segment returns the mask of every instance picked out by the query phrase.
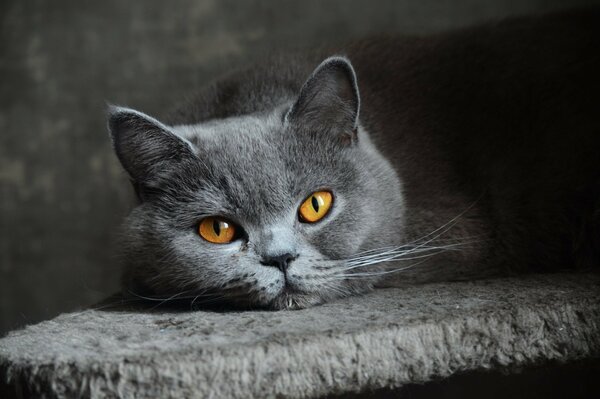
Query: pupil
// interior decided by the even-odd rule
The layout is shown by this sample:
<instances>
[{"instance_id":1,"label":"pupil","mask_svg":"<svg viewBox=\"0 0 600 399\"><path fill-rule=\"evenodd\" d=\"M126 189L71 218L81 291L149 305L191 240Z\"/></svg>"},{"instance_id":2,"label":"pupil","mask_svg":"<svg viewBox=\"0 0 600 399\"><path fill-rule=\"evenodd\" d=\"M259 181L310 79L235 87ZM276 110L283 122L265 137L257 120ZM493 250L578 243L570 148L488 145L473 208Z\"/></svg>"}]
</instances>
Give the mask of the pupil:
<instances>
[{"instance_id":1,"label":"pupil","mask_svg":"<svg viewBox=\"0 0 600 399\"><path fill-rule=\"evenodd\" d=\"M219 236L221 231L221 227L219 222L215 220L214 222L213 220L213 229L217 236Z\"/></svg>"},{"instance_id":2,"label":"pupil","mask_svg":"<svg viewBox=\"0 0 600 399\"><path fill-rule=\"evenodd\" d=\"M317 199L314 195L311 200L312 205L314 209L318 214L319 211L319 204Z\"/></svg>"}]
</instances>

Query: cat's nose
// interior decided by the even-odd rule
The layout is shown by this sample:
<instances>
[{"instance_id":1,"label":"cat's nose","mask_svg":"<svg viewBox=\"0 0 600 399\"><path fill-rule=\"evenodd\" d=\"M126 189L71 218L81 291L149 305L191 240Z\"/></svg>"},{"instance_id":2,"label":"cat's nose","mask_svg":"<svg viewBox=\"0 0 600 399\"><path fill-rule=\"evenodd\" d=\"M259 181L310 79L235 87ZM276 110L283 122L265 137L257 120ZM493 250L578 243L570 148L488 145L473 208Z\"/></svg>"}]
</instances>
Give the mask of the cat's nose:
<instances>
[{"instance_id":1,"label":"cat's nose","mask_svg":"<svg viewBox=\"0 0 600 399\"><path fill-rule=\"evenodd\" d=\"M285 253L285 254L274 256L264 256L260 263L266 266L276 267L280 270L285 273L287 270L290 264L297 256L290 253Z\"/></svg>"}]
</instances>

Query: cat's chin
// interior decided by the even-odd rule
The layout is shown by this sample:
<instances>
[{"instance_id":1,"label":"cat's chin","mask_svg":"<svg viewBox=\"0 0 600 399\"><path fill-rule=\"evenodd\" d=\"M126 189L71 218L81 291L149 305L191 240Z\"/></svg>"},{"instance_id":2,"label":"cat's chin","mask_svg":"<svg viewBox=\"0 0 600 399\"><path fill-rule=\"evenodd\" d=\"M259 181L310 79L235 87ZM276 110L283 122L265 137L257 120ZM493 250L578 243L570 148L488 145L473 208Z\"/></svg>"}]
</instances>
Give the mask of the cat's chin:
<instances>
[{"instance_id":1,"label":"cat's chin","mask_svg":"<svg viewBox=\"0 0 600 399\"><path fill-rule=\"evenodd\" d=\"M311 294L294 291L284 290L279 295L269 302L268 307L273 310L296 310L303 309L322 304L324 300L316 294Z\"/></svg>"},{"instance_id":2,"label":"cat's chin","mask_svg":"<svg viewBox=\"0 0 600 399\"><path fill-rule=\"evenodd\" d=\"M326 292L321 291L313 292L304 290L291 285L287 285L272 299L268 303L266 307L273 310L298 310L320 305L326 302L344 297L348 295L358 295L369 291L373 289L373 281L361 281L361 285L356 282L339 288L336 292Z\"/></svg>"}]
</instances>

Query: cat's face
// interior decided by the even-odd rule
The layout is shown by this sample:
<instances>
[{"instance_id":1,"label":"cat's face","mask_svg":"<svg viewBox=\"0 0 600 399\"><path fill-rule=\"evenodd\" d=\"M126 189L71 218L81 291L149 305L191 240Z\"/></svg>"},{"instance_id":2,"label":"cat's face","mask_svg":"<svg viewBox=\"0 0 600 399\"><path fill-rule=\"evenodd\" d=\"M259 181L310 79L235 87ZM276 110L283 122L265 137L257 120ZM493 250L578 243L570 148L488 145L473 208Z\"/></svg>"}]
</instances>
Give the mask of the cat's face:
<instances>
[{"instance_id":1,"label":"cat's face","mask_svg":"<svg viewBox=\"0 0 600 399\"><path fill-rule=\"evenodd\" d=\"M358 251L396 241L401 217L398 211L394 221L389 212L402 208L399 183L388 163L377 153L358 124L358 93L352 68L345 59L333 58L323 63L310 78L291 107L284 105L265 114L236 117L190 126L167 126L141 113L121 108L112 109L110 124L117 154L134 181L143 202L129 216L126 226L124 249L128 266L127 280L132 290L165 298L175 295L196 299L197 304L220 299L244 306L261 306L273 308L300 308L369 289L374 279L361 277L365 269L349 268L347 263Z\"/></svg>"}]
</instances>

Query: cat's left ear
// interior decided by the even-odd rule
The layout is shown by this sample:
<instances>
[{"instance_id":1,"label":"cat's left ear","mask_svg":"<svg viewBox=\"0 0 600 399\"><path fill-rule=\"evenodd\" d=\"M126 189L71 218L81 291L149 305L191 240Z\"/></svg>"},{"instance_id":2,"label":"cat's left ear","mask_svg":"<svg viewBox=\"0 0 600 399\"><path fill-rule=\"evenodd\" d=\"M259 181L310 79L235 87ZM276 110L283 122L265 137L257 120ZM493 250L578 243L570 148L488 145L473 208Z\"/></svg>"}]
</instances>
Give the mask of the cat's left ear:
<instances>
[{"instance_id":1,"label":"cat's left ear","mask_svg":"<svg viewBox=\"0 0 600 399\"><path fill-rule=\"evenodd\" d=\"M284 122L317 131L325 130L330 134L338 134L344 143L356 140L360 105L360 98L356 75L353 66L346 57L334 56L326 59L315 69L303 86L297 99L286 115Z\"/></svg>"}]
</instances>

